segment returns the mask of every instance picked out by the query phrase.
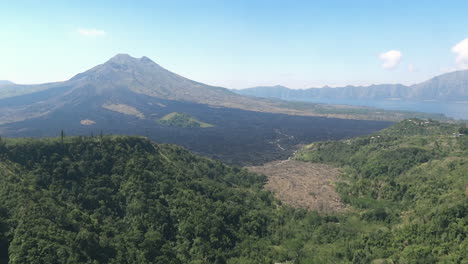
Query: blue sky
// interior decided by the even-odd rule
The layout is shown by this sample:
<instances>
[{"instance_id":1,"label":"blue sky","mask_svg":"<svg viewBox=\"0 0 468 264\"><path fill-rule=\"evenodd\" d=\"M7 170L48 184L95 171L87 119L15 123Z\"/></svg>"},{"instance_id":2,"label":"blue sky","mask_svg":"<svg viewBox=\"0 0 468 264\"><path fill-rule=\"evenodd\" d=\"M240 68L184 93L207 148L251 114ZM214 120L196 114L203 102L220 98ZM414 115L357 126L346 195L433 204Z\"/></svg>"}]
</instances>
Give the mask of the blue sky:
<instances>
[{"instance_id":1,"label":"blue sky","mask_svg":"<svg viewBox=\"0 0 468 264\"><path fill-rule=\"evenodd\" d=\"M147 56L162 66L181 75L204 83L232 88L242 88L260 85L285 85L294 88L346 85L366 85L374 83L399 83L412 84L442 73L468 67L468 1L387 1L383 0L353 1L238 0L224 1L205 0L139 1L6 1L0 1L0 78L20 83L37 83L66 80L78 73L104 62L117 53L127 53L135 57Z\"/></svg>"}]
</instances>

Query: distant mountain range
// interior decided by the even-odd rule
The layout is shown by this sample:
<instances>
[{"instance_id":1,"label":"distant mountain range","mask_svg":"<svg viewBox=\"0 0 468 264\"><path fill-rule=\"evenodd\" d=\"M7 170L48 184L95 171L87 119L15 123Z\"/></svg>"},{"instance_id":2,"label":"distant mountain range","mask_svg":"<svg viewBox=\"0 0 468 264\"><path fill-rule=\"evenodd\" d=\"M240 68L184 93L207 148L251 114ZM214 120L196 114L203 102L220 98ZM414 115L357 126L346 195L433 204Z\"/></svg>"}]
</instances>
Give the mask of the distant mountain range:
<instances>
[{"instance_id":1,"label":"distant mountain range","mask_svg":"<svg viewBox=\"0 0 468 264\"><path fill-rule=\"evenodd\" d=\"M15 84L14 83L10 81L6 80L0 80L0 86L11 85Z\"/></svg>"},{"instance_id":2,"label":"distant mountain range","mask_svg":"<svg viewBox=\"0 0 468 264\"><path fill-rule=\"evenodd\" d=\"M468 70L448 73L438 76L424 82L408 86L400 84L385 84L365 86L350 86L331 88L331 87L300 89L292 89L282 86L265 86L242 89L243 90L232 90L238 94L266 98L272 98L288 100L325 99L345 99L368 100L384 100L388 99L413 100L461 101L468 101Z\"/></svg>"}]
</instances>

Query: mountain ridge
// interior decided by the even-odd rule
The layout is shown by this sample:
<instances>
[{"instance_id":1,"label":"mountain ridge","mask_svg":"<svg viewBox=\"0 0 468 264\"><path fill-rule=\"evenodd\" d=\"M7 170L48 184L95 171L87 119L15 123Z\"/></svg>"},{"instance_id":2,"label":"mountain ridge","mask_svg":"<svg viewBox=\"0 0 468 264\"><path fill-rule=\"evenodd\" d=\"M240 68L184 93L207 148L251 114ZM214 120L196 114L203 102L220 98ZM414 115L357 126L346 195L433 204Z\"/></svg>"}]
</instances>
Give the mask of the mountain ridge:
<instances>
[{"instance_id":1,"label":"mountain ridge","mask_svg":"<svg viewBox=\"0 0 468 264\"><path fill-rule=\"evenodd\" d=\"M13 85L16 84L8 80L0 80L0 86L11 85Z\"/></svg>"},{"instance_id":2,"label":"mountain ridge","mask_svg":"<svg viewBox=\"0 0 468 264\"><path fill-rule=\"evenodd\" d=\"M233 91L239 94L250 96L288 100L303 99L307 98L314 99L353 99L374 100L391 99L416 100L462 101L468 99L468 70L463 70L443 74L432 78L423 82L407 86L402 84L374 84L367 86L354 86L350 85L346 86L333 88L326 86L322 88L292 89L281 85L269 86L260 86Z\"/></svg>"}]
</instances>

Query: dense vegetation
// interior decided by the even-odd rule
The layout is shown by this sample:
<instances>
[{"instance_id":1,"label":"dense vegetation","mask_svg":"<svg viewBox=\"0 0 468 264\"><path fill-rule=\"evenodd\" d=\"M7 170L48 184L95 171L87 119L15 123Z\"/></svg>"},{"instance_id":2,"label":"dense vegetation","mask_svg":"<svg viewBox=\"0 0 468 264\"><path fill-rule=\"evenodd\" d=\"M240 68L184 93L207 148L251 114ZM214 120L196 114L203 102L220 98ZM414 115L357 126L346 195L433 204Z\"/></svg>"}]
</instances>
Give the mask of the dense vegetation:
<instances>
[{"instance_id":1,"label":"dense vegetation","mask_svg":"<svg viewBox=\"0 0 468 264\"><path fill-rule=\"evenodd\" d=\"M261 190L265 178L240 169L228 167L220 163L196 156L181 148L169 145L156 145L145 139L134 137L108 137L86 138L78 137L37 141L19 140L3 142L0 146L0 211L1 259L6 262L8 252L10 263L224 263L229 259L242 256L244 248L266 236L268 215L276 206L269 193Z\"/></svg>"},{"instance_id":2,"label":"dense vegetation","mask_svg":"<svg viewBox=\"0 0 468 264\"><path fill-rule=\"evenodd\" d=\"M362 247L358 252L364 263L374 259L387 259L399 263L466 263L468 255L468 139L466 127L416 119L403 121L389 128L370 136L356 138L351 140L323 142L311 144L298 153L296 158L300 160L333 164L345 169L344 181L338 184L338 189L344 201L352 205L356 212L348 215L346 220L356 217L360 222L369 224L367 230L353 238L353 242L361 243Z\"/></svg>"},{"instance_id":3,"label":"dense vegetation","mask_svg":"<svg viewBox=\"0 0 468 264\"><path fill-rule=\"evenodd\" d=\"M175 112L168 114L156 121L160 124L172 127L189 128L204 128L213 127L213 125L208 123L202 122L191 116L187 114L183 113L180 113Z\"/></svg>"},{"instance_id":4,"label":"dense vegetation","mask_svg":"<svg viewBox=\"0 0 468 264\"><path fill-rule=\"evenodd\" d=\"M13 139L3 140L0 145L0 263L226 263L230 264L259 263L465 263L468 258L468 174L468 138L466 128L429 121L407 120L373 135L342 141L313 143L298 153L296 158L308 161L329 163L342 167L345 175L338 189L344 201L353 206L347 213L324 215L284 206L268 192L261 190L266 178L238 168L226 166L219 162L202 158L176 146L155 144L144 138L107 136L91 137L69 137L39 140Z\"/></svg>"}]
</instances>

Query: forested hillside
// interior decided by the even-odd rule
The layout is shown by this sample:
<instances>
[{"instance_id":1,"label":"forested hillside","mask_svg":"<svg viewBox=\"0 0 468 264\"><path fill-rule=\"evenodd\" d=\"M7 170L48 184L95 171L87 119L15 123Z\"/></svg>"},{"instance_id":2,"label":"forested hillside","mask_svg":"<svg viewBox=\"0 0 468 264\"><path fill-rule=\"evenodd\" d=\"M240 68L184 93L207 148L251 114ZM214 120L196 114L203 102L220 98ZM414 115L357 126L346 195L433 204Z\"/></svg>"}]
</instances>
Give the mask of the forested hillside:
<instances>
[{"instance_id":1,"label":"forested hillside","mask_svg":"<svg viewBox=\"0 0 468 264\"><path fill-rule=\"evenodd\" d=\"M265 177L198 156L176 146L156 144L142 137L101 136L97 137L69 137L39 140L17 139L3 139L0 144L0 263L232 263L465 263L468 258L468 141L467 130L461 126L421 120L407 120L373 135L342 141L314 143L298 153L296 159L331 164L343 168L343 179L337 186L343 200L351 205L349 210L338 214L323 214L284 206L263 188Z\"/></svg>"},{"instance_id":2,"label":"forested hillside","mask_svg":"<svg viewBox=\"0 0 468 264\"><path fill-rule=\"evenodd\" d=\"M261 176L249 173L244 170L228 167L220 163L196 156L179 147L168 145L156 145L143 138L133 137L122 137L68 138L61 139L35 140L4 140L0 146L0 182L1 260L6 263L8 254L10 263L218 263L247 254L257 254L249 247L268 234L268 222L276 206L269 193L260 189L265 179ZM264 261L261 255L249 257L253 260Z\"/></svg>"},{"instance_id":3,"label":"forested hillside","mask_svg":"<svg viewBox=\"0 0 468 264\"><path fill-rule=\"evenodd\" d=\"M332 164L345 169L344 180L336 186L344 201L352 205L362 220L376 223L368 228L373 229L366 241L366 245L360 251L366 262L376 258L387 259L399 263L467 263L468 257L468 130L464 125L453 125L424 120L406 120L372 135L348 140L313 143L297 154L296 159L307 161Z\"/></svg>"}]
</instances>

